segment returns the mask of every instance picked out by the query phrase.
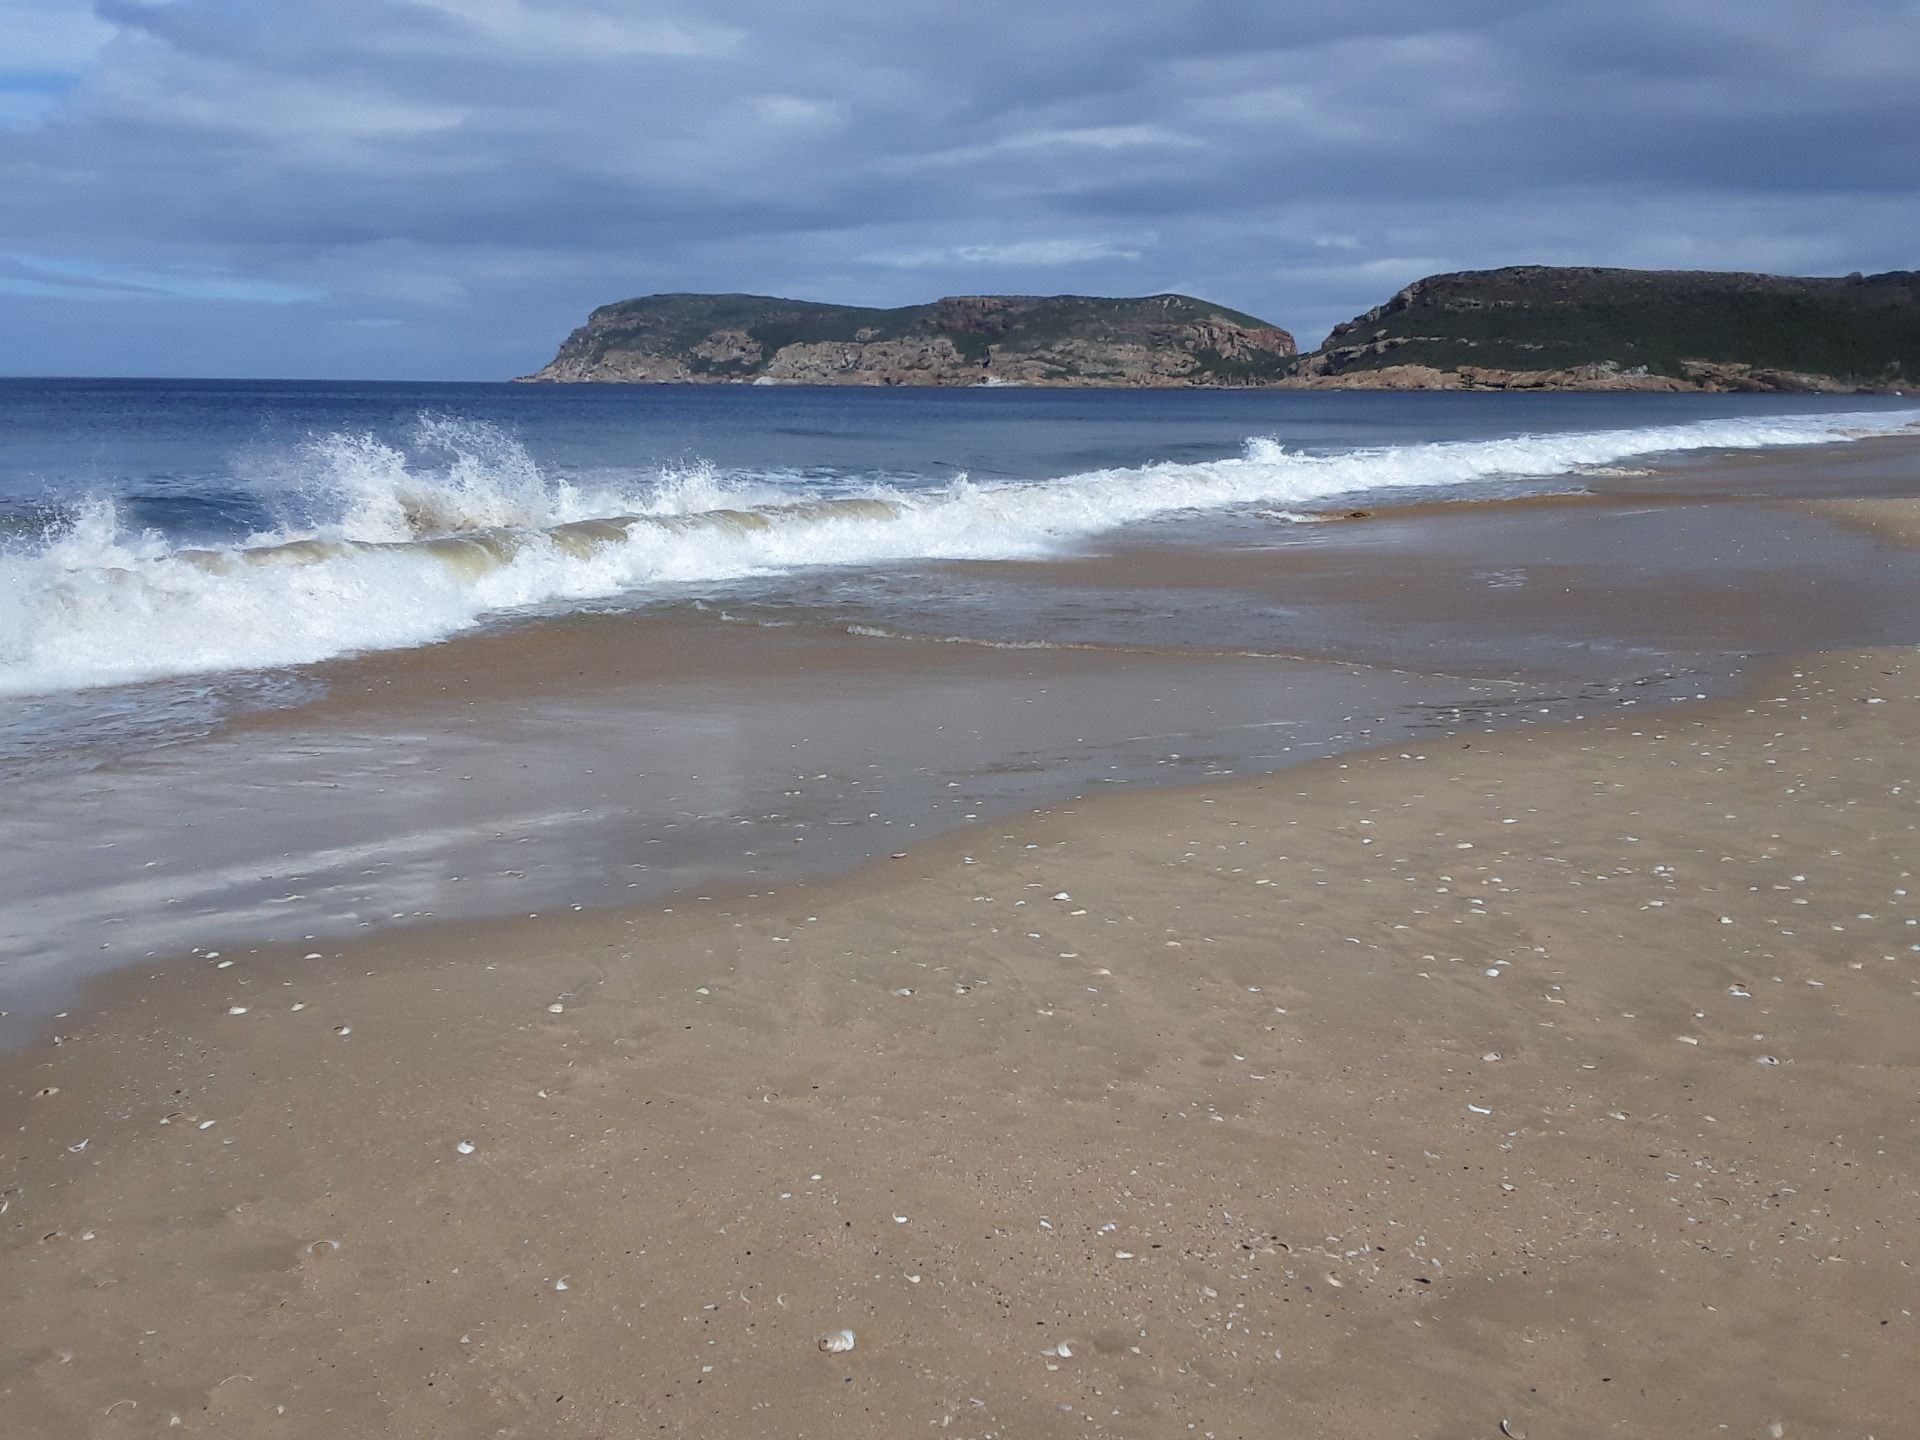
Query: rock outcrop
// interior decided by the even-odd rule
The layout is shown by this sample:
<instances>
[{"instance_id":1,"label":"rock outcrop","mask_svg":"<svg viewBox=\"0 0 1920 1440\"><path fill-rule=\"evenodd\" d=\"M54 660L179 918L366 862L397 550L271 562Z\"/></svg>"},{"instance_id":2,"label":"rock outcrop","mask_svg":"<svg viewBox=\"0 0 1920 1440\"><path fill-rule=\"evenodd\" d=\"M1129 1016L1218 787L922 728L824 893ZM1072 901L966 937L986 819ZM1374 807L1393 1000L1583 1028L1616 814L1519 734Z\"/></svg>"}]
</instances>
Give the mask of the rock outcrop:
<instances>
[{"instance_id":1,"label":"rock outcrop","mask_svg":"<svg viewBox=\"0 0 1920 1440\"><path fill-rule=\"evenodd\" d=\"M1283 386L1288 388L1769 392L1894 391L1920 387L1920 272L1804 279L1740 273L1525 266L1430 276L1333 331L1318 351L1299 357L1287 331L1248 315L1179 294L1137 298L958 296L919 306L878 309L734 294L656 294L598 308L531 382L830 384L908 386Z\"/></svg>"},{"instance_id":2,"label":"rock outcrop","mask_svg":"<svg viewBox=\"0 0 1920 1440\"><path fill-rule=\"evenodd\" d=\"M731 383L962 386L993 384L1130 387L1268 385L1286 375L1297 350L1288 332L1253 317L1180 294L1133 298L978 296L950 297L933 304L886 310L741 295L676 294L642 297L599 308L565 342L552 362L525 380L543 382Z\"/></svg>"},{"instance_id":3,"label":"rock outcrop","mask_svg":"<svg viewBox=\"0 0 1920 1440\"><path fill-rule=\"evenodd\" d=\"M1530 266L1429 276L1332 332L1317 352L1301 358L1287 384L1311 388L1632 390L1843 392L1906 389L1920 382L1920 272L1798 279L1754 274Z\"/></svg>"}]
</instances>

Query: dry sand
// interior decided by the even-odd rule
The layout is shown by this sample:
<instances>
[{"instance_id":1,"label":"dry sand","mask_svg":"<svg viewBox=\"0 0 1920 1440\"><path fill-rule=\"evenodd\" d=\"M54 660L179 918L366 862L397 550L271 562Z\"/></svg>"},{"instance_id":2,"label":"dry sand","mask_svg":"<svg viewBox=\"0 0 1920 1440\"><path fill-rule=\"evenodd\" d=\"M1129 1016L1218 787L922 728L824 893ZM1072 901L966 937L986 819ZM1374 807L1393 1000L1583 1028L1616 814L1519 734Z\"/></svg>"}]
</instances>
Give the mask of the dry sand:
<instances>
[{"instance_id":1,"label":"dry sand","mask_svg":"<svg viewBox=\"0 0 1920 1440\"><path fill-rule=\"evenodd\" d=\"M1920 904L1913 898L1920 662L1887 650L1788 666L1736 702L1622 709L1577 729L1436 739L1219 787L1127 794L967 831L832 884L617 913L402 930L322 953L208 955L101 983L59 1033L1 1061L0 1433L18 1437L196 1433L256 1436L1499 1436L1895 1436L1912 1432L1920 1242ZM815 1337L847 1328L857 1348L823 1354Z\"/></svg>"}]
</instances>

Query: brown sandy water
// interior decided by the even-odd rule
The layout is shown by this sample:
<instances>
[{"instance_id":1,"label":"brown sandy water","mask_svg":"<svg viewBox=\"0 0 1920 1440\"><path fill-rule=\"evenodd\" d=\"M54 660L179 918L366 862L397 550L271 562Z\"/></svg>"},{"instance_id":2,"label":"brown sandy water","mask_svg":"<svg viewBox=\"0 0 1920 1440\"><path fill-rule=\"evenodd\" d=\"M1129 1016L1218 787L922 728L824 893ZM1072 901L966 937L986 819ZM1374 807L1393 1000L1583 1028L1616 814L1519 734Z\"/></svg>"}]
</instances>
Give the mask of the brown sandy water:
<instances>
[{"instance_id":1,"label":"brown sandy water","mask_svg":"<svg viewBox=\"0 0 1920 1440\"><path fill-rule=\"evenodd\" d=\"M391 923L623 904L689 889L769 885L846 868L956 825L1109 786L1270 771L1319 754L1443 729L1543 722L1723 690L1751 656L1896 642L1920 632L1920 555L1833 507L1837 490L1883 497L1911 472L1914 445L1890 442L1677 467L1653 496L1646 476L1602 476L1607 493L1553 500L1409 507L1323 525L1234 524L1207 547L1131 538L1073 561L937 565L852 592L835 576L810 604L734 605L735 624L712 612L593 614L521 624L427 648L319 665L295 678L323 699L234 723L215 735L93 765L15 775L0 807L0 1036L17 1043L91 972L182 951L336 937Z\"/></svg>"},{"instance_id":2,"label":"brown sandy water","mask_svg":"<svg viewBox=\"0 0 1920 1440\"><path fill-rule=\"evenodd\" d=\"M1526 723L1595 703L1616 703L1623 686L1529 688L1305 661L1093 651L1037 652L879 641L838 634L615 616L590 618L456 642L423 656L385 656L336 668L328 700L130 761L16 782L0 817L14 859L0 883L0 944L13 957L1 973L16 1039L90 972L175 952L341 936L386 923L624 904L690 889L771 884L846 868L965 822L1110 785L1267 770L1342 748L1513 713ZM1623 687L1634 696L1695 692L1677 682Z\"/></svg>"}]
</instances>

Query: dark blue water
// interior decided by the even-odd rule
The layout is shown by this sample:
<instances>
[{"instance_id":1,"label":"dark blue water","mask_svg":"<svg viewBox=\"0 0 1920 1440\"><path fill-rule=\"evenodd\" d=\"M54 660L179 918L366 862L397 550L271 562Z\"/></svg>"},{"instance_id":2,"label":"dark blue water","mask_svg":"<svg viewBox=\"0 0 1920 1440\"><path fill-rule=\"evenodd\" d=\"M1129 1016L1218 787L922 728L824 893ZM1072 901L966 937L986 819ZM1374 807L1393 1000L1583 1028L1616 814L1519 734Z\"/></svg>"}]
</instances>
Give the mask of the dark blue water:
<instances>
[{"instance_id":1,"label":"dark blue water","mask_svg":"<svg viewBox=\"0 0 1920 1440\"><path fill-rule=\"evenodd\" d=\"M235 538L279 521L288 455L315 437L367 433L405 447L423 415L444 415L501 427L555 477L644 472L702 462L726 471L922 479L1038 480L1157 461L1200 462L1237 455L1248 436L1270 436L1304 452L1681 424L1702 419L1902 409L1912 401L1887 397L1546 394L1532 395L1242 391L947 390L229 381L0 379L0 514L43 516L83 495L123 500L125 523L195 540Z\"/></svg>"}]
</instances>

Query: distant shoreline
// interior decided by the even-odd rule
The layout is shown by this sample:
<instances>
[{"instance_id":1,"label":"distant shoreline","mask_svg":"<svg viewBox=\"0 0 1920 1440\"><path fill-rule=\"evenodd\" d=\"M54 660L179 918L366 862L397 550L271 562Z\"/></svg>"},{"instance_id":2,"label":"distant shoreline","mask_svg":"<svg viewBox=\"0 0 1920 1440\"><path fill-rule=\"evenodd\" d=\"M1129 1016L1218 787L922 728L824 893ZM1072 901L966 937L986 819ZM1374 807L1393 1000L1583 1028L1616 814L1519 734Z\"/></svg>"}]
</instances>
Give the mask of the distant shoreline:
<instances>
[{"instance_id":1,"label":"distant shoreline","mask_svg":"<svg viewBox=\"0 0 1920 1440\"><path fill-rule=\"evenodd\" d=\"M888 310L745 294L667 294L636 297L597 308L527 383L811 384L884 387L1237 388L1745 393L1905 393L1920 374L1920 273L1801 278L1734 273L1526 266L1429 276L1333 331L1316 351L1299 355L1292 334L1267 320L1183 294L1130 297L967 295Z\"/></svg>"}]
</instances>

